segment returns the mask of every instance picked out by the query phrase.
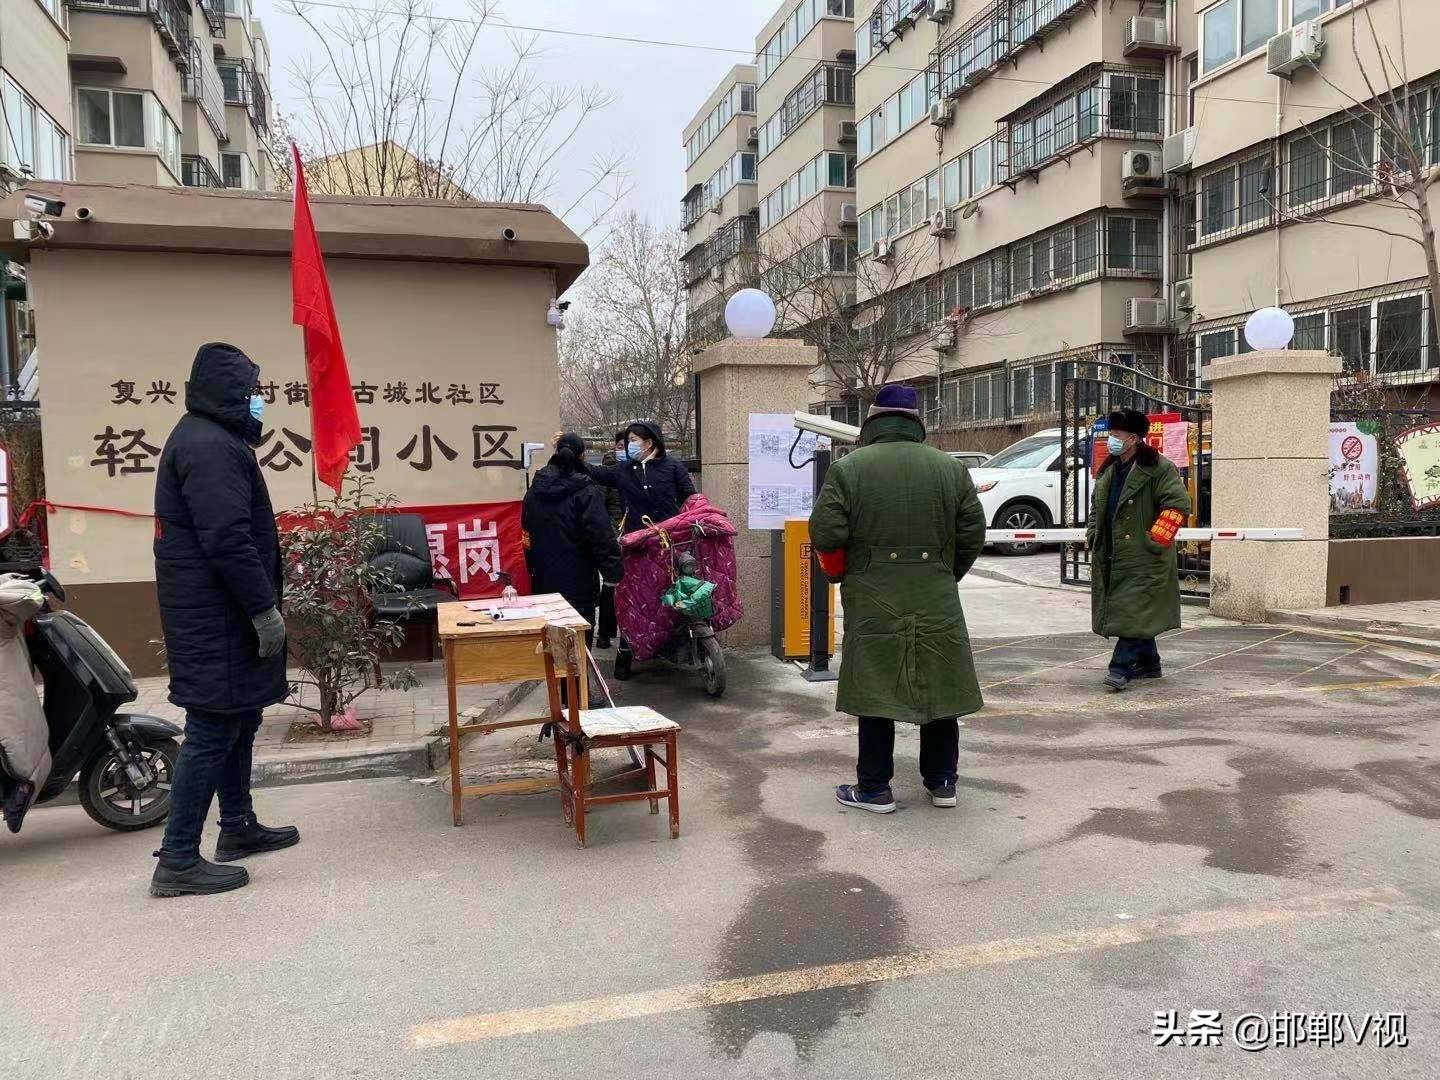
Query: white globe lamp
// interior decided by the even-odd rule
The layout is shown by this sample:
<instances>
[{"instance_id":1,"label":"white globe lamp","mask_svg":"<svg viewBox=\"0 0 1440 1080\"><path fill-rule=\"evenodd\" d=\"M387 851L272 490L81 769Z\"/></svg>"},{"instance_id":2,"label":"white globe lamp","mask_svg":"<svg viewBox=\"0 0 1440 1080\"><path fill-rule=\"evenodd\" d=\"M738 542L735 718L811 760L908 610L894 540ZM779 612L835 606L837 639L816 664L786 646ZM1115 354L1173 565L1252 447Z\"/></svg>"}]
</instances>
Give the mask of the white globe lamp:
<instances>
[{"instance_id":1,"label":"white globe lamp","mask_svg":"<svg viewBox=\"0 0 1440 1080\"><path fill-rule=\"evenodd\" d=\"M1277 350L1287 348L1293 339L1295 331L1294 320L1289 313L1279 307L1268 307L1256 311L1248 319L1244 329L1245 340L1253 350Z\"/></svg>"},{"instance_id":2,"label":"white globe lamp","mask_svg":"<svg viewBox=\"0 0 1440 1080\"><path fill-rule=\"evenodd\" d=\"M770 333L776 321L776 312L774 302L765 292L754 288L747 288L734 293L725 306L725 323L730 333L737 339L763 339Z\"/></svg>"}]
</instances>

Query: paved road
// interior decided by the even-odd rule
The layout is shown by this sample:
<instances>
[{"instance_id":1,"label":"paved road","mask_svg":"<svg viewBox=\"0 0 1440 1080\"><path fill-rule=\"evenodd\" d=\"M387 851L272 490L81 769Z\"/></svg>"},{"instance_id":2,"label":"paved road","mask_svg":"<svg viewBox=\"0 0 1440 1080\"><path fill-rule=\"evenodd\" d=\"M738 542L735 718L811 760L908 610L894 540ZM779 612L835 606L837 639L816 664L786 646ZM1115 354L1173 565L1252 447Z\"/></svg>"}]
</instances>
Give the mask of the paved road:
<instances>
[{"instance_id":1,"label":"paved road","mask_svg":"<svg viewBox=\"0 0 1440 1080\"><path fill-rule=\"evenodd\" d=\"M262 791L264 818L299 822L303 846L254 861L252 887L217 899L158 902L143 895L155 835L108 835L71 808L36 813L22 837L0 839L0 916L8 977L0 985L0 1060L5 1078L511 1078L949 1077L1024 1078L1433 1077L1440 1074L1440 877L1439 660L1291 631L1200 627L1166 639L1167 681L1115 698L1099 691L1105 647L1084 632L996 637L976 644L989 706L963 729L961 807L931 809L913 773L914 731L900 737L899 812L885 819L835 806L828 789L852 770L853 731L829 710L833 688L807 685L767 657L732 655L731 694L712 705L678 676L646 673L624 689L684 722L684 836L674 843L642 808L609 808L593 818L591 848L577 851L549 796L471 803L464 829L452 829L440 787L392 780ZM1231 1018L1273 1012L1408 1013L1409 1048L1307 1046L1248 1053L1232 1045ZM1224 1046L1155 1047L1155 1012L1221 1009Z\"/></svg>"}]
</instances>

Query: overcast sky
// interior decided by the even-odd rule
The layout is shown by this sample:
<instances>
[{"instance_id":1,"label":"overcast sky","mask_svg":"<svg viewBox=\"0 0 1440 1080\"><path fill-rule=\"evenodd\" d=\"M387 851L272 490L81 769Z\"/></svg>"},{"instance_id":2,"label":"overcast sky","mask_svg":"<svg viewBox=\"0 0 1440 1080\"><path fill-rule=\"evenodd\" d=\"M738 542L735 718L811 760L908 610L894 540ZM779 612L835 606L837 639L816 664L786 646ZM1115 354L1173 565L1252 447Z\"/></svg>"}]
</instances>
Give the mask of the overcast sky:
<instances>
[{"instance_id":1,"label":"overcast sky","mask_svg":"<svg viewBox=\"0 0 1440 1080\"><path fill-rule=\"evenodd\" d=\"M624 156L634 189L628 205L659 224L677 224L684 185L683 127L722 76L736 63L750 61L756 34L778 6L778 0L523 0L501 0L501 15L513 23L572 31L685 42L745 50L745 55L547 35L537 38L544 55L537 64L542 77L551 82L599 84L614 100L572 146L561 180L587 167L598 156L619 152ZM256 14L262 18L272 47L274 94L282 112L293 99L291 72L294 62L316 48L313 37L300 21L282 10L281 0L255 0ZM496 28L481 36L496 64L509 55L505 32ZM468 16L466 0L432 0L436 13ZM386 0L332 0L349 5L383 8ZM573 200L554 199L559 209Z\"/></svg>"}]
</instances>

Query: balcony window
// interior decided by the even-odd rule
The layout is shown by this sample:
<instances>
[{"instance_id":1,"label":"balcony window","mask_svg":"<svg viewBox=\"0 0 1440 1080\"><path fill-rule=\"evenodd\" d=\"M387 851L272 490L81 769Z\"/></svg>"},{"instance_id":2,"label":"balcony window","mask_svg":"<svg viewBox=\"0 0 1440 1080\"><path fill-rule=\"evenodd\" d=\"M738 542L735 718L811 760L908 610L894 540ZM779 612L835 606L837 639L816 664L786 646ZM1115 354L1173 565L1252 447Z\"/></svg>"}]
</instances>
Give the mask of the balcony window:
<instances>
[{"instance_id":1,"label":"balcony window","mask_svg":"<svg viewBox=\"0 0 1440 1080\"><path fill-rule=\"evenodd\" d=\"M1159 247L1160 219L1111 215L1107 220L1107 268L1111 270L1133 271L1144 273L1158 272L1160 268L1160 254Z\"/></svg>"},{"instance_id":2,"label":"balcony window","mask_svg":"<svg viewBox=\"0 0 1440 1080\"><path fill-rule=\"evenodd\" d=\"M1206 74L1236 59L1239 54L1240 0L1225 0L1225 2L1202 14L1202 68Z\"/></svg>"},{"instance_id":3,"label":"balcony window","mask_svg":"<svg viewBox=\"0 0 1440 1080\"><path fill-rule=\"evenodd\" d=\"M241 105L245 104L242 69L238 64L221 63L216 65L224 91L225 100L227 104Z\"/></svg>"},{"instance_id":4,"label":"balcony window","mask_svg":"<svg viewBox=\"0 0 1440 1080\"><path fill-rule=\"evenodd\" d=\"M79 123L79 142L90 145L144 148L146 144L145 131L145 94L138 92L113 91L105 89L80 88L77 92L77 112Z\"/></svg>"},{"instance_id":5,"label":"balcony window","mask_svg":"<svg viewBox=\"0 0 1440 1080\"><path fill-rule=\"evenodd\" d=\"M252 174L248 159L244 154L236 153L222 152L221 157L222 180L224 187L248 189L253 187Z\"/></svg>"},{"instance_id":6,"label":"balcony window","mask_svg":"<svg viewBox=\"0 0 1440 1080\"><path fill-rule=\"evenodd\" d=\"M35 179L60 180L68 179L70 174L69 137L53 118L21 89L17 83L7 77L3 81L4 128L0 132L0 159L19 170L28 168Z\"/></svg>"}]
</instances>

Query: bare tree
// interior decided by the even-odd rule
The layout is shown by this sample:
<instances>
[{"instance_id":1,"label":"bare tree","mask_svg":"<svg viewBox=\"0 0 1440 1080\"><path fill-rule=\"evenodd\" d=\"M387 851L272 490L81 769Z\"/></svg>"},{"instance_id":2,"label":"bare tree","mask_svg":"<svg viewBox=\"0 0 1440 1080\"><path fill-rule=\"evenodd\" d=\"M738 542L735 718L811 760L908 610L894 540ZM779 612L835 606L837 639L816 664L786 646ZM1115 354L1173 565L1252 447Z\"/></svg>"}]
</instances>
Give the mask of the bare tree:
<instances>
[{"instance_id":1,"label":"bare tree","mask_svg":"<svg viewBox=\"0 0 1440 1080\"><path fill-rule=\"evenodd\" d=\"M1327 213L1331 207L1309 212L1285 208L1278 199L1270 199L1278 218L1294 221L1321 221L1328 225L1377 233L1421 248L1425 259L1432 312L1440 309L1440 261L1430 190L1440 183L1440 168L1430 166L1429 112L1425 107L1424 87L1412 81L1405 49L1405 0L1390 0L1395 14L1395 31L1382 33L1376 22L1372 3L1351 13L1350 47L1366 96L1336 84L1321 65L1311 64L1308 69L1349 103L1351 118L1361 122L1360 135L1328 139L1305 123L1301 127L1310 135L1309 150L1336 175L1348 177L1355 189L1375 191L1369 202L1395 212L1385 223L1338 220ZM1377 135L1380 154L1374 153Z\"/></svg>"},{"instance_id":2,"label":"bare tree","mask_svg":"<svg viewBox=\"0 0 1440 1080\"><path fill-rule=\"evenodd\" d=\"M483 37L498 30L497 0L468 0L468 19L436 15L428 0L396 0L381 8L336 8L289 0L289 8L312 33L316 50L291 72L300 100L285 119L307 161L307 179L317 193L412 197L548 204L559 194L562 161L585 126L611 99L597 88L546 84L533 71L540 52L533 38L507 33L505 55L495 63ZM597 158L581 173L583 184L557 212L583 236L609 217L629 190L620 158Z\"/></svg>"},{"instance_id":3,"label":"bare tree","mask_svg":"<svg viewBox=\"0 0 1440 1080\"><path fill-rule=\"evenodd\" d=\"M573 430L597 429L607 434L632 419L649 419L655 421L678 450L689 443L694 419L690 382L690 352L686 338L686 285L680 258L684 245L683 234L672 228L657 228L634 213L621 217L599 250L592 265L567 298L573 302L561 340L562 420Z\"/></svg>"},{"instance_id":4,"label":"bare tree","mask_svg":"<svg viewBox=\"0 0 1440 1080\"><path fill-rule=\"evenodd\" d=\"M935 268L936 251L923 233L894 242L885 258L859 257L852 237L828 234L803 210L761 237L760 284L777 302L777 333L798 338L820 350L821 364L811 383L829 399L859 400L863 412L882 386L897 379L938 373L940 362L934 349L937 333L927 332L939 318L955 326L963 315L940 310L939 279L925 280Z\"/></svg>"}]
</instances>

